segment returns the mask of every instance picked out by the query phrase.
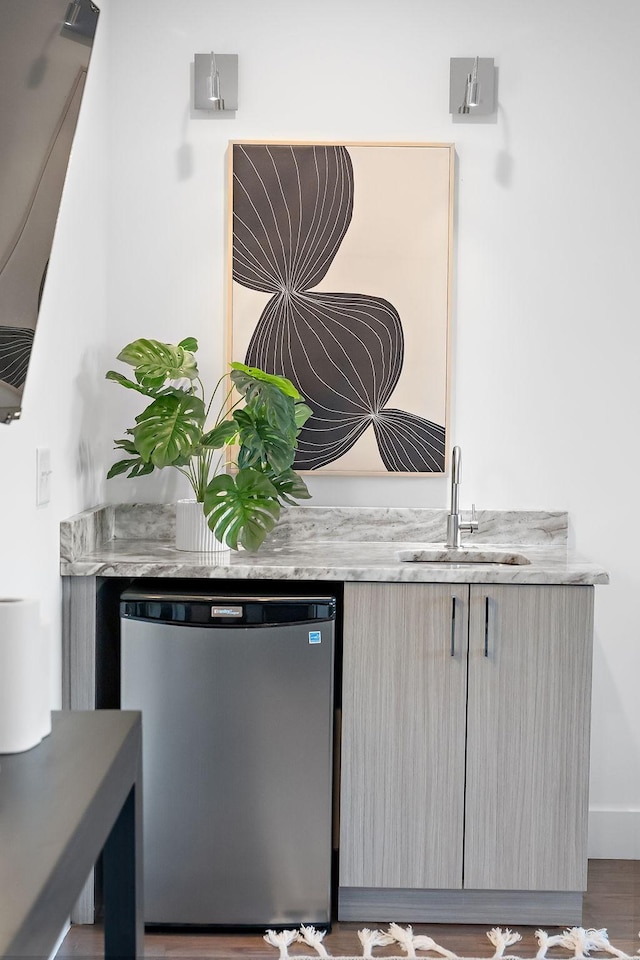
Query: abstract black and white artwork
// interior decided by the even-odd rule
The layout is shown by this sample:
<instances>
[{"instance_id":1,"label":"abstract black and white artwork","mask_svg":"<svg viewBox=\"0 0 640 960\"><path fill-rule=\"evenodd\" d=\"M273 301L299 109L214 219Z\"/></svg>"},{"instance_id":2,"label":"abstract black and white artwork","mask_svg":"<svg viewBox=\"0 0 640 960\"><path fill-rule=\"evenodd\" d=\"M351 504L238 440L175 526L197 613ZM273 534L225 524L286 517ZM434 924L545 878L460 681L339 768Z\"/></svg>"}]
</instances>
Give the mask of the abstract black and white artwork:
<instances>
[{"instance_id":1,"label":"abstract black and white artwork","mask_svg":"<svg viewBox=\"0 0 640 960\"><path fill-rule=\"evenodd\" d=\"M300 434L295 466L297 470L342 474L403 474L440 475L445 471L453 149L450 144L300 144L233 142L230 151L232 192L230 237L233 276L230 315L231 358L292 379L314 412Z\"/></svg>"}]
</instances>

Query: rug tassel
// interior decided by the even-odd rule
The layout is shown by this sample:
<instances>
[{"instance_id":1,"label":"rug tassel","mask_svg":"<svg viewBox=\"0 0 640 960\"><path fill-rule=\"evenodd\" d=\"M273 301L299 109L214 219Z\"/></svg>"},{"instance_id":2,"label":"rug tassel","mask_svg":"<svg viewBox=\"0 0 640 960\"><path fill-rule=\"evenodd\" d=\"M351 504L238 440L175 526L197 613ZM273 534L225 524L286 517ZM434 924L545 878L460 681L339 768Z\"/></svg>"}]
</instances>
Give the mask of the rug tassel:
<instances>
[{"instance_id":1,"label":"rug tassel","mask_svg":"<svg viewBox=\"0 0 640 960\"><path fill-rule=\"evenodd\" d=\"M287 960L289 957L288 946L296 940L298 936L297 930L285 930L278 933L273 930L267 930L263 938L268 944L279 949L279 954L280 960Z\"/></svg>"},{"instance_id":2,"label":"rug tassel","mask_svg":"<svg viewBox=\"0 0 640 960\"><path fill-rule=\"evenodd\" d=\"M548 948L561 944L563 939L562 935L549 936L544 930L539 929L535 931L535 937L539 945L538 951L536 955L536 960L545 960Z\"/></svg>"},{"instance_id":3,"label":"rug tassel","mask_svg":"<svg viewBox=\"0 0 640 960\"><path fill-rule=\"evenodd\" d=\"M607 929L605 928L599 930L595 929L590 929L585 932L591 945L588 949L595 949L607 952L623 960L628 960L629 955L613 946L609 941Z\"/></svg>"},{"instance_id":4,"label":"rug tassel","mask_svg":"<svg viewBox=\"0 0 640 960\"><path fill-rule=\"evenodd\" d=\"M320 957L326 958L330 956L327 951L322 942L326 932L325 930L319 931L315 927L302 925L297 936L297 940L305 943L314 948Z\"/></svg>"},{"instance_id":5,"label":"rug tassel","mask_svg":"<svg viewBox=\"0 0 640 960\"><path fill-rule=\"evenodd\" d=\"M393 937L377 929L371 931L368 927L358 931L358 937L363 949L363 960L373 960L372 950L374 946L386 946L394 942Z\"/></svg>"},{"instance_id":6,"label":"rug tassel","mask_svg":"<svg viewBox=\"0 0 640 960\"><path fill-rule=\"evenodd\" d=\"M496 927L487 932L487 937L496 949L494 954L492 960L496 960L504 957L504 950L509 946L522 940L520 933L512 931L508 928L503 932L502 928Z\"/></svg>"},{"instance_id":7,"label":"rug tassel","mask_svg":"<svg viewBox=\"0 0 640 960\"><path fill-rule=\"evenodd\" d=\"M560 941L561 945L573 951L574 960L586 960L593 950L609 953L620 958L629 957L625 953L612 946L609 940L606 928L600 929L586 929L579 927L574 927L564 931Z\"/></svg>"},{"instance_id":8,"label":"rug tassel","mask_svg":"<svg viewBox=\"0 0 640 960\"><path fill-rule=\"evenodd\" d=\"M457 960L457 955L436 943L433 939L425 935L413 935L413 929L410 925L405 929L392 922L388 930L389 942L395 941L400 944L403 951L411 958L416 958L416 950L435 952L448 960Z\"/></svg>"},{"instance_id":9,"label":"rug tassel","mask_svg":"<svg viewBox=\"0 0 640 960\"><path fill-rule=\"evenodd\" d=\"M585 960L589 952L589 941L586 930L582 928L574 927L564 931L561 941L561 945L569 950L573 950L573 957L577 960Z\"/></svg>"},{"instance_id":10,"label":"rug tassel","mask_svg":"<svg viewBox=\"0 0 640 960\"><path fill-rule=\"evenodd\" d=\"M431 951L437 953L448 960L458 960L457 954L450 951L438 944L430 937L423 935L416 935L413 941L415 949L423 951Z\"/></svg>"},{"instance_id":11,"label":"rug tassel","mask_svg":"<svg viewBox=\"0 0 640 960\"><path fill-rule=\"evenodd\" d=\"M388 929L388 933L394 941L398 943L409 958L415 958L416 956L414 943L413 930L412 926L408 926L404 929L397 924L391 923Z\"/></svg>"}]
</instances>

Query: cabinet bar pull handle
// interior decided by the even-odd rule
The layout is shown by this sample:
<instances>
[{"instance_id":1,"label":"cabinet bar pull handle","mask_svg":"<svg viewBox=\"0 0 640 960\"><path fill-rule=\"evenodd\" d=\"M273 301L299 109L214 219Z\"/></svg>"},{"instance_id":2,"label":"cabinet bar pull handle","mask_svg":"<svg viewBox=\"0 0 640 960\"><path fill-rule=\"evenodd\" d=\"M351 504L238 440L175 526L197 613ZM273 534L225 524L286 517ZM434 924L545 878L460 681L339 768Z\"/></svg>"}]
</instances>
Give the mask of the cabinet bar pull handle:
<instances>
[{"instance_id":1,"label":"cabinet bar pull handle","mask_svg":"<svg viewBox=\"0 0 640 960\"><path fill-rule=\"evenodd\" d=\"M455 657L455 628L456 602L456 598L454 595L452 598L451 625L450 652L451 657Z\"/></svg>"},{"instance_id":2,"label":"cabinet bar pull handle","mask_svg":"<svg viewBox=\"0 0 640 960\"><path fill-rule=\"evenodd\" d=\"M489 597L485 597L485 613L484 636L484 656L488 659L489 653Z\"/></svg>"}]
</instances>

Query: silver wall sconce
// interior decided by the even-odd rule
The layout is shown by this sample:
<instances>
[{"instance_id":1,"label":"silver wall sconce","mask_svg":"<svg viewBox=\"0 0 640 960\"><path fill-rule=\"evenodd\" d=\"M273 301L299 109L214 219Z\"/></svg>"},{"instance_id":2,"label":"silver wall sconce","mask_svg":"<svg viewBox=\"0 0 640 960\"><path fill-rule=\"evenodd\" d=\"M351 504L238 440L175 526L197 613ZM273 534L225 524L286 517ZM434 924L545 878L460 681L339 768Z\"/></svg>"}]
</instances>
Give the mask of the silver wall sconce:
<instances>
[{"instance_id":1,"label":"silver wall sconce","mask_svg":"<svg viewBox=\"0 0 640 960\"><path fill-rule=\"evenodd\" d=\"M493 58L450 58L450 95L449 112L456 117L487 116L496 113L495 96L495 70Z\"/></svg>"},{"instance_id":2,"label":"silver wall sconce","mask_svg":"<svg viewBox=\"0 0 640 960\"><path fill-rule=\"evenodd\" d=\"M93 39L95 35L98 20L99 10L91 0L72 0L68 5L62 25L65 35L75 34Z\"/></svg>"},{"instance_id":3,"label":"silver wall sconce","mask_svg":"<svg viewBox=\"0 0 640 960\"><path fill-rule=\"evenodd\" d=\"M213 52L207 54L194 54L194 109L230 113L236 111L238 106L238 56L234 54L217 54Z\"/></svg>"}]
</instances>

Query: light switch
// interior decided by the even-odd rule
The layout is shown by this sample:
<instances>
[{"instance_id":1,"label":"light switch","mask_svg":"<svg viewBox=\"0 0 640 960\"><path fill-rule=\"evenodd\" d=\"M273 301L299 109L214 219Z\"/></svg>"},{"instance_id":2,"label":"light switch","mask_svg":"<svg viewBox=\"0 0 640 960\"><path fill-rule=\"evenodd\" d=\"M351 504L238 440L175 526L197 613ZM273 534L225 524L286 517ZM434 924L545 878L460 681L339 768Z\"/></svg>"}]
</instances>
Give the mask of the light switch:
<instances>
[{"instance_id":1,"label":"light switch","mask_svg":"<svg viewBox=\"0 0 640 960\"><path fill-rule=\"evenodd\" d=\"M47 448L37 448L36 453L36 506L43 506L50 502L51 480L51 463L50 450Z\"/></svg>"}]
</instances>

